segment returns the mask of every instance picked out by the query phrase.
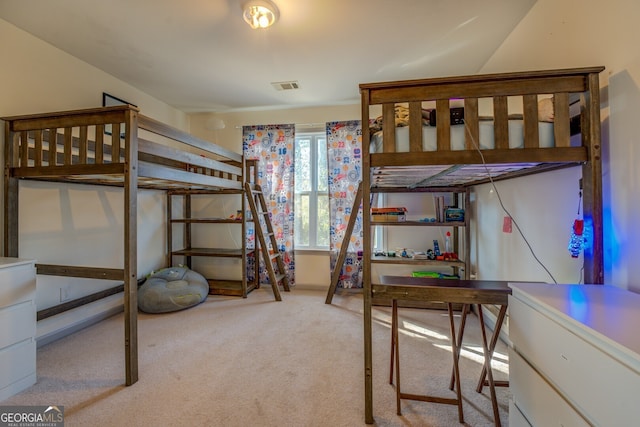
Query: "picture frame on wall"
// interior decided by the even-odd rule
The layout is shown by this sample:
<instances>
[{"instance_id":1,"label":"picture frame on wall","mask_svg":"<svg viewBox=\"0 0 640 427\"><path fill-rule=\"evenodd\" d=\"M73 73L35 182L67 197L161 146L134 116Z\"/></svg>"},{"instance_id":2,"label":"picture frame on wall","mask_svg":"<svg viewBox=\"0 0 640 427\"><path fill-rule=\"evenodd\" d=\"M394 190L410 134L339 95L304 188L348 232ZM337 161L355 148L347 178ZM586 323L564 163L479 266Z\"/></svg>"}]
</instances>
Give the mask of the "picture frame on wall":
<instances>
[{"instance_id":1,"label":"picture frame on wall","mask_svg":"<svg viewBox=\"0 0 640 427\"><path fill-rule=\"evenodd\" d=\"M122 105L131 105L136 107L136 105L122 99L114 96L103 91L102 96L102 106L104 107ZM112 134L112 125L108 123L105 127L105 134L110 135ZM124 133L120 136L124 138Z\"/></svg>"}]
</instances>

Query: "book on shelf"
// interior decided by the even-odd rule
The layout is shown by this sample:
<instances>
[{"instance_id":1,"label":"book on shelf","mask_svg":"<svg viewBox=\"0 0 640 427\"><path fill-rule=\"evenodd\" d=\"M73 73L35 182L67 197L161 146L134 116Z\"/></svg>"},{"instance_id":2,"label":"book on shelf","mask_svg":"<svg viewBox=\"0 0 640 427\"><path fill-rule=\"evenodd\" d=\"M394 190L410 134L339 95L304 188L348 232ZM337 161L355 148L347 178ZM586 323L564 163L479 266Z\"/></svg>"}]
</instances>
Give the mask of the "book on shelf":
<instances>
[{"instance_id":1,"label":"book on shelf","mask_svg":"<svg viewBox=\"0 0 640 427\"><path fill-rule=\"evenodd\" d=\"M384 208L371 208L371 214L372 222L406 222L406 214L407 210L403 207L386 207Z\"/></svg>"}]
</instances>

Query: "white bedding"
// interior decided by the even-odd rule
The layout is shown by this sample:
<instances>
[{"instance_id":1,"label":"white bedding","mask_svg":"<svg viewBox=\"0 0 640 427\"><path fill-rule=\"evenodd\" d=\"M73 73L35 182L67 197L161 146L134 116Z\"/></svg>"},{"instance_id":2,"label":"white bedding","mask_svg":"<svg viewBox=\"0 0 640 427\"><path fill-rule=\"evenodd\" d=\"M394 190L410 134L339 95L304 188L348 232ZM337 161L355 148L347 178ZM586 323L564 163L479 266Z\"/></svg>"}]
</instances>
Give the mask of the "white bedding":
<instances>
[{"instance_id":1,"label":"white bedding","mask_svg":"<svg viewBox=\"0 0 640 427\"><path fill-rule=\"evenodd\" d=\"M481 120L479 123L479 140L480 149L494 149L494 130L493 121L489 120ZM509 148L513 149L518 148L523 148L524 144L523 120L515 119L509 120ZM546 148L554 146L554 136L553 123L549 122L539 122L539 147ZM451 128L451 150L465 150L465 132L464 125L453 125ZM436 151L437 147L436 132L436 127L430 126L423 126L423 151ZM403 127L396 127L396 152L409 152L409 126ZM380 131L371 136L370 153L383 153L382 131Z\"/></svg>"}]
</instances>

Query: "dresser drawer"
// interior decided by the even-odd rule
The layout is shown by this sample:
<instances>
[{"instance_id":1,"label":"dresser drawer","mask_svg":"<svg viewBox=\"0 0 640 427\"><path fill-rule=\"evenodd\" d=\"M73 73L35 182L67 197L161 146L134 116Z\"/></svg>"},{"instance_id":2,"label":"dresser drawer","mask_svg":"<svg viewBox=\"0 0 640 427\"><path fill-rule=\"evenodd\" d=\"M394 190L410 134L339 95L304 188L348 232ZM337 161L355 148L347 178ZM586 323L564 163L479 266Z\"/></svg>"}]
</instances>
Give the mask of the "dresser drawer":
<instances>
[{"instance_id":1,"label":"dresser drawer","mask_svg":"<svg viewBox=\"0 0 640 427\"><path fill-rule=\"evenodd\" d=\"M509 427L531 427L531 425L516 405L512 398L509 402Z\"/></svg>"},{"instance_id":2,"label":"dresser drawer","mask_svg":"<svg viewBox=\"0 0 640 427\"><path fill-rule=\"evenodd\" d=\"M36 312L34 303L31 300L17 304L8 307L0 308L0 325L2 325L0 332L0 349L36 335Z\"/></svg>"},{"instance_id":3,"label":"dresser drawer","mask_svg":"<svg viewBox=\"0 0 640 427\"><path fill-rule=\"evenodd\" d=\"M35 299L36 286L35 281L36 274L34 264L29 263L7 266L0 268L0 307L11 305L21 302Z\"/></svg>"},{"instance_id":4,"label":"dresser drawer","mask_svg":"<svg viewBox=\"0 0 640 427\"><path fill-rule=\"evenodd\" d=\"M525 426L529 425L538 426L590 426L587 422L573 409L565 399L561 396L516 352L510 349L509 354L509 374L513 405L517 412L509 412L509 426ZM524 417L527 420L523 423L520 417Z\"/></svg>"},{"instance_id":5,"label":"dresser drawer","mask_svg":"<svg viewBox=\"0 0 640 427\"><path fill-rule=\"evenodd\" d=\"M35 380L36 364L36 344L34 339L30 338L0 350L0 390L11 385L28 376L33 375Z\"/></svg>"},{"instance_id":6,"label":"dresser drawer","mask_svg":"<svg viewBox=\"0 0 640 427\"><path fill-rule=\"evenodd\" d=\"M640 377L638 373L576 335L555 321L512 296L509 303L510 311L510 339L516 352L520 355L574 406L590 423L598 425L635 425L640 417L640 406L638 402L637 394L640 389Z\"/></svg>"}]
</instances>

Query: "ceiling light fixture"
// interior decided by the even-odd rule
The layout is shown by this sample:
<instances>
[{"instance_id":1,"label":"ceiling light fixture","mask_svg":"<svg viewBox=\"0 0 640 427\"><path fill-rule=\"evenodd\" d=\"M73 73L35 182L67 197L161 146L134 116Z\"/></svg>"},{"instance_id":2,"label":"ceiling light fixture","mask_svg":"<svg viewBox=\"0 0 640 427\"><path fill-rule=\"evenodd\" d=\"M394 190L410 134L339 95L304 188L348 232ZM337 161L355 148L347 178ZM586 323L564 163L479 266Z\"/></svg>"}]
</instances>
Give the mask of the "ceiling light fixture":
<instances>
[{"instance_id":1,"label":"ceiling light fixture","mask_svg":"<svg viewBox=\"0 0 640 427\"><path fill-rule=\"evenodd\" d=\"M279 16L279 11L275 4L269 0L251 0L244 3L243 8L243 18L253 29L266 28L274 24L277 20Z\"/></svg>"}]
</instances>

